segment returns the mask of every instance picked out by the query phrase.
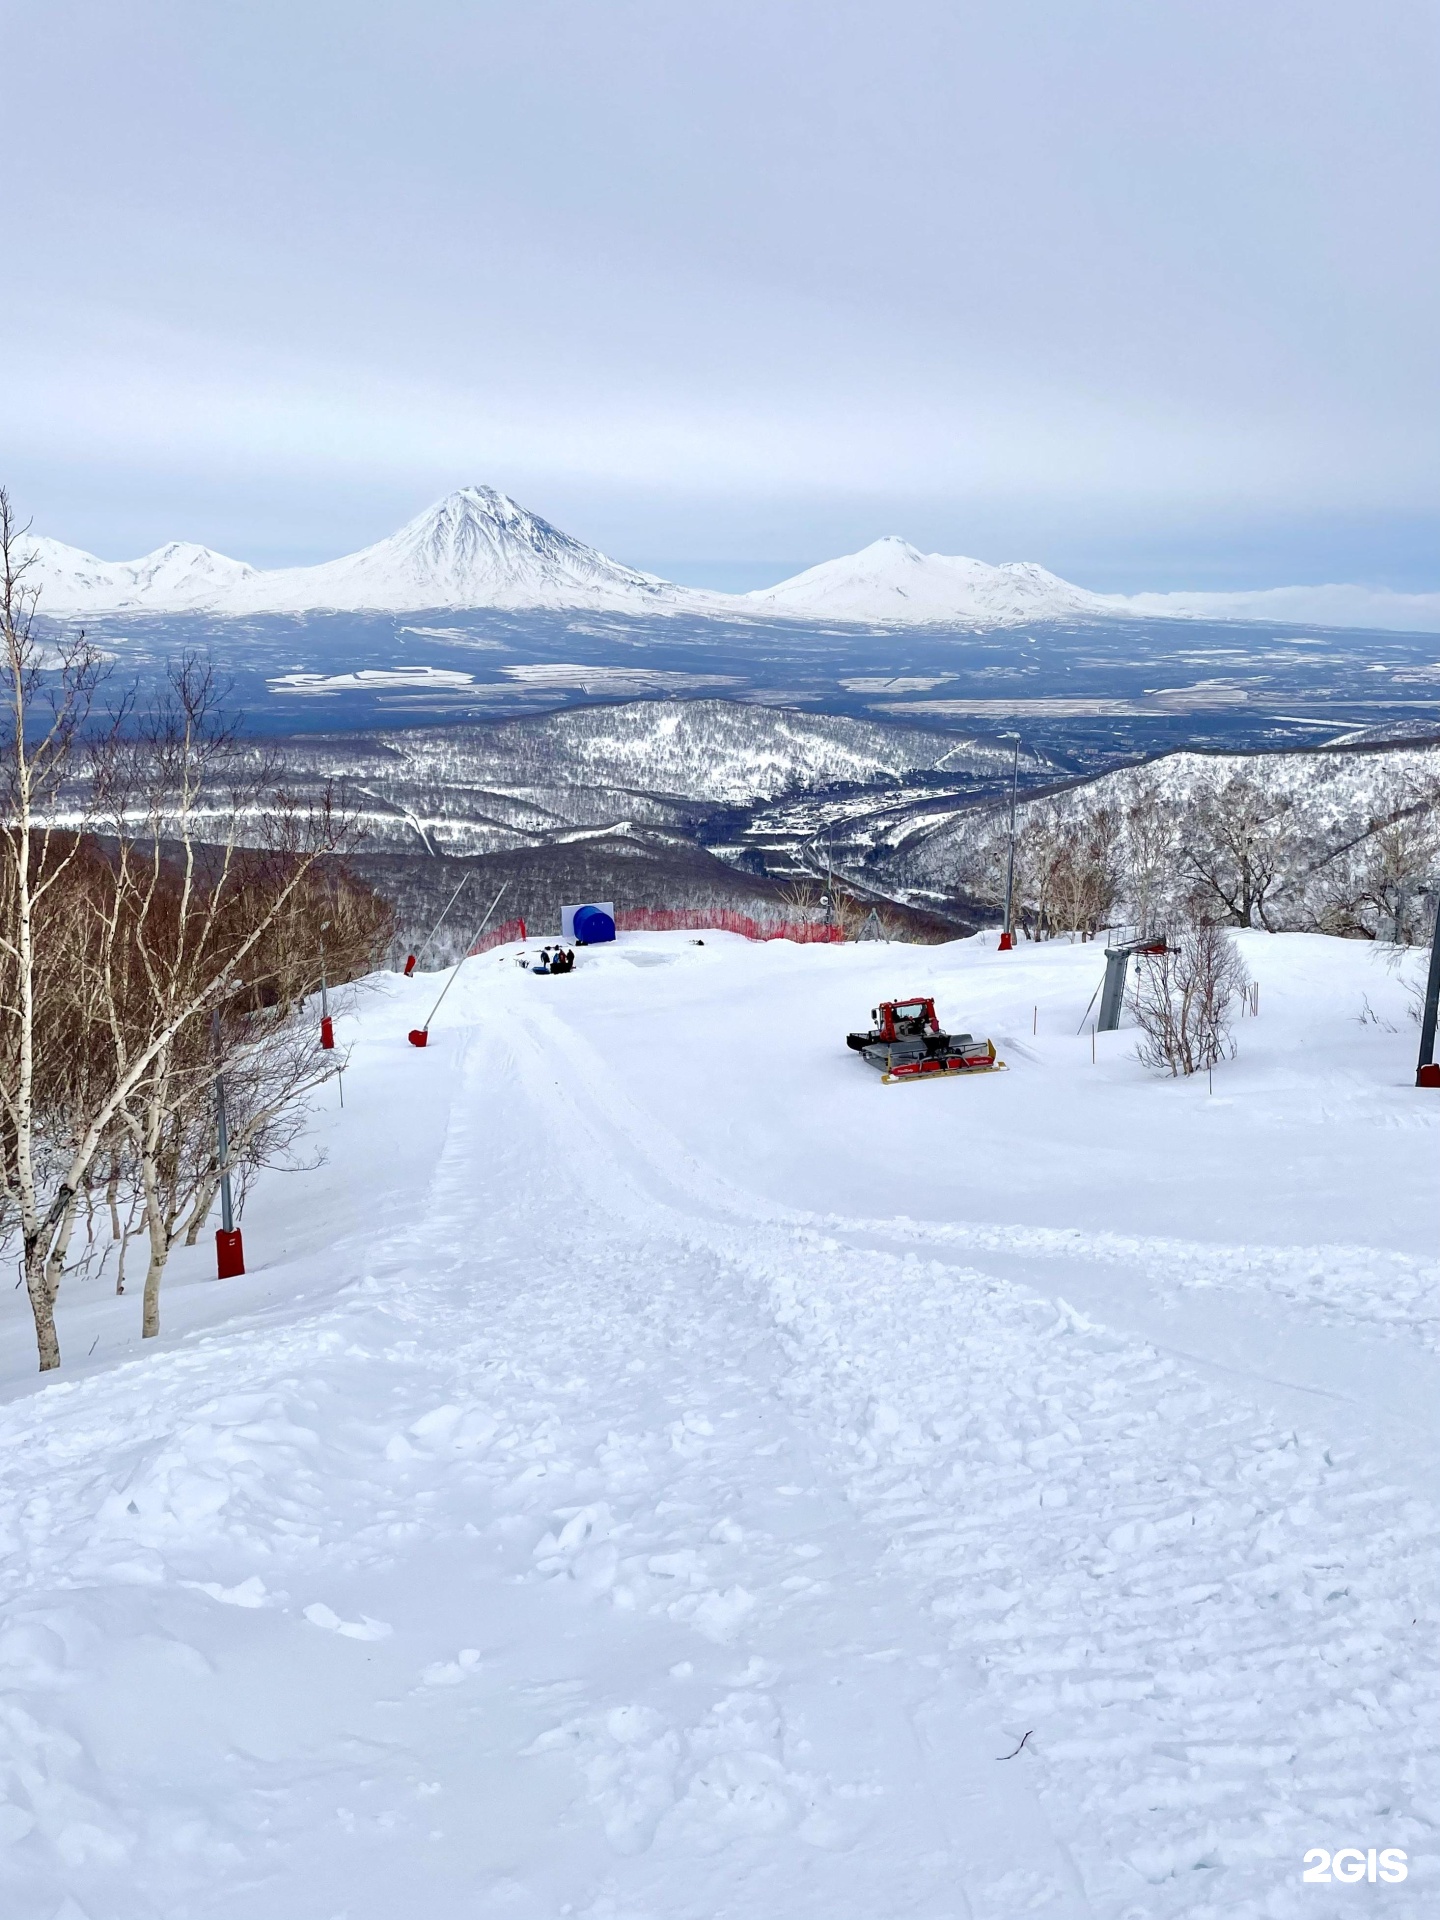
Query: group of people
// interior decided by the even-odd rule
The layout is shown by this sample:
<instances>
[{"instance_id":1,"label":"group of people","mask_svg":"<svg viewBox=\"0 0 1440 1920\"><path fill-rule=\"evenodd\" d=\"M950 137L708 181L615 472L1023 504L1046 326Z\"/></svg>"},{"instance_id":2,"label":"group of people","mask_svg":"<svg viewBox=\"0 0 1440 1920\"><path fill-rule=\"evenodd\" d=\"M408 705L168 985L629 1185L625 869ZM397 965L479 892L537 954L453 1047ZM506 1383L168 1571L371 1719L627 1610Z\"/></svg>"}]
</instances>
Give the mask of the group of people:
<instances>
[{"instance_id":1,"label":"group of people","mask_svg":"<svg viewBox=\"0 0 1440 1920\"><path fill-rule=\"evenodd\" d=\"M539 959L531 970L540 974L563 974L574 970L575 963L575 955L573 950L559 947L552 949L547 947L542 949Z\"/></svg>"}]
</instances>

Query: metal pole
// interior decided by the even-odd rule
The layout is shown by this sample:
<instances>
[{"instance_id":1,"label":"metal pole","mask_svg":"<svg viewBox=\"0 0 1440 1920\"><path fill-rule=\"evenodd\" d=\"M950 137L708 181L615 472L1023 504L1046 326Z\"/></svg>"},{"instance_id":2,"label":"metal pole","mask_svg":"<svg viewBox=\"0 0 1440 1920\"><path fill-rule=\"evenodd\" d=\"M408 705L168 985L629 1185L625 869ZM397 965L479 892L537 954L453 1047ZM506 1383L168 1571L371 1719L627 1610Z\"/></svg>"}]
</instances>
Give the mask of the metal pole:
<instances>
[{"instance_id":1,"label":"metal pole","mask_svg":"<svg viewBox=\"0 0 1440 1920\"><path fill-rule=\"evenodd\" d=\"M1434 1062L1437 1021L1437 1012L1440 1008L1440 903L1437 903L1436 921L1433 930L1426 990L1424 1001L1419 1056L1417 1067L1417 1085L1440 1084L1440 1075L1434 1074ZM1431 1074L1427 1080L1427 1069Z\"/></svg>"},{"instance_id":2,"label":"metal pole","mask_svg":"<svg viewBox=\"0 0 1440 1920\"><path fill-rule=\"evenodd\" d=\"M441 928L460 893L467 884L472 875L466 872L452 893L437 921L416 955L416 962L426 954Z\"/></svg>"},{"instance_id":3,"label":"metal pole","mask_svg":"<svg viewBox=\"0 0 1440 1920\"><path fill-rule=\"evenodd\" d=\"M1106 949L1106 965L1098 1024L1100 1030L1111 1031L1118 1029L1122 1013L1129 954L1129 948Z\"/></svg>"},{"instance_id":4,"label":"metal pole","mask_svg":"<svg viewBox=\"0 0 1440 1920\"><path fill-rule=\"evenodd\" d=\"M458 975L461 965L480 936L499 902L511 882L506 881L492 902L477 930L456 964L423 1027L411 1031L410 1038L413 1045L422 1046L427 1043L416 1035L428 1036L428 1028L438 1012L439 1008Z\"/></svg>"},{"instance_id":5,"label":"metal pole","mask_svg":"<svg viewBox=\"0 0 1440 1920\"><path fill-rule=\"evenodd\" d=\"M228 1130L223 1075L217 1073L215 1085L218 1162L220 1169L220 1186L222 1230L229 1235L234 1229L233 1210L228 1147Z\"/></svg>"},{"instance_id":6,"label":"metal pole","mask_svg":"<svg viewBox=\"0 0 1440 1920\"><path fill-rule=\"evenodd\" d=\"M1004 922L1000 943L1000 950L1004 951L1012 949L1013 896L1015 852L1016 811L1018 783L1018 763L1020 740L1018 734L1015 738L1015 746L1009 814L1009 839L1005 899Z\"/></svg>"}]
</instances>

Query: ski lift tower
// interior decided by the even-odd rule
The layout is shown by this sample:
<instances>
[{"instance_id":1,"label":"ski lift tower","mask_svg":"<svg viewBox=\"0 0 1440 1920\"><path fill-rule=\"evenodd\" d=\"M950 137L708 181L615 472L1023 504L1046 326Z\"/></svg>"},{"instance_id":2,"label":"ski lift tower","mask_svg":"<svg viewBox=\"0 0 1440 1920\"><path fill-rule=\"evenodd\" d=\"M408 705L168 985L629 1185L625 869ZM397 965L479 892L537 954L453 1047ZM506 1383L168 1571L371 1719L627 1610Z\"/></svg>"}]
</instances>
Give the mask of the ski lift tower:
<instances>
[{"instance_id":1,"label":"ski lift tower","mask_svg":"<svg viewBox=\"0 0 1440 1920\"><path fill-rule=\"evenodd\" d=\"M1100 997L1100 1008L1096 1026L1097 1031L1113 1031L1119 1028L1129 962L1133 955L1159 955L1166 951L1166 941L1160 937L1149 937L1105 949L1106 971Z\"/></svg>"}]
</instances>

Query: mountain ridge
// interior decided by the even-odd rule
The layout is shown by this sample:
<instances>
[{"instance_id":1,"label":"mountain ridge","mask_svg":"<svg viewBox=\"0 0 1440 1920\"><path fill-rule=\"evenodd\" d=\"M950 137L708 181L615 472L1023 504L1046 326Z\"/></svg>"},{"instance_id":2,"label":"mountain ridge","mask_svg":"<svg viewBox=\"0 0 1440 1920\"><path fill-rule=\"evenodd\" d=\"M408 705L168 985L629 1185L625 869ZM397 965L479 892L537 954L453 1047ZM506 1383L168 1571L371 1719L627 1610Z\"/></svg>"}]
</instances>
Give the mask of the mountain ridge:
<instances>
[{"instance_id":1,"label":"mountain ridge","mask_svg":"<svg viewBox=\"0 0 1440 1920\"><path fill-rule=\"evenodd\" d=\"M763 589L735 595L684 587L613 560L486 485L458 488L385 538L353 554L307 567L262 570L191 542L173 541L133 561L108 561L49 537L25 536L43 612L58 614L210 612L224 616L318 611L587 610L750 620L757 618L898 626L1000 627L1067 619L1174 618L1440 632L1440 593L1409 594L1345 584L1238 591L1104 594L1081 588L1033 562L993 564L962 556L927 554L893 534Z\"/></svg>"}]
</instances>

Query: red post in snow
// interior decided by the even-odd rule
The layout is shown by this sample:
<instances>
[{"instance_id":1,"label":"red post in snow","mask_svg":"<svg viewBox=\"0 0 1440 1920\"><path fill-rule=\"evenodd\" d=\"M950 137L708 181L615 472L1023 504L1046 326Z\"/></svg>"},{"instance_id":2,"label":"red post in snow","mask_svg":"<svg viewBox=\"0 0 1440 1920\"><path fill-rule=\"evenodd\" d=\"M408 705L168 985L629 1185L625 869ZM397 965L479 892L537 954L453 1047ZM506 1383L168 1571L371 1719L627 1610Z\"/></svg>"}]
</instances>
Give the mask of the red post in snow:
<instances>
[{"instance_id":1,"label":"red post in snow","mask_svg":"<svg viewBox=\"0 0 1440 1920\"><path fill-rule=\"evenodd\" d=\"M217 1258L217 1278L222 1280L243 1275L245 1270L241 1233L234 1220L229 1159L228 1123L223 1076L217 1075L215 1086L217 1162L220 1174L221 1225L216 1234ZM220 1016L215 1015L215 1028L218 1036Z\"/></svg>"},{"instance_id":2,"label":"red post in snow","mask_svg":"<svg viewBox=\"0 0 1440 1920\"><path fill-rule=\"evenodd\" d=\"M999 951L1004 952L1013 950L1013 940L1009 928L1002 930L997 949Z\"/></svg>"},{"instance_id":3,"label":"red post in snow","mask_svg":"<svg viewBox=\"0 0 1440 1920\"><path fill-rule=\"evenodd\" d=\"M323 1050L333 1050L335 1046L332 1017L327 1014L322 1016L320 1045Z\"/></svg>"},{"instance_id":4,"label":"red post in snow","mask_svg":"<svg viewBox=\"0 0 1440 1920\"><path fill-rule=\"evenodd\" d=\"M428 1028L410 1030L408 1036L409 1042L413 1047L423 1048L428 1045Z\"/></svg>"},{"instance_id":5,"label":"red post in snow","mask_svg":"<svg viewBox=\"0 0 1440 1920\"><path fill-rule=\"evenodd\" d=\"M412 977L417 963L417 954L411 953L407 957L404 967L404 977L408 978Z\"/></svg>"},{"instance_id":6,"label":"red post in snow","mask_svg":"<svg viewBox=\"0 0 1440 1920\"><path fill-rule=\"evenodd\" d=\"M522 944L527 940L526 924L523 916L519 918L520 940Z\"/></svg>"},{"instance_id":7,"label":"red post in snow","mask_svg":"<svg viewBox=\"0 0 1440 1920\"><path fill-rule=\"evenodd\" d=\"M221 1228L216 1231L217 1261L217 1277L222 1280L242 1276L245 1270L241 1230L237 1228L228 1230Z\"/></svg>"}]
</instances>

